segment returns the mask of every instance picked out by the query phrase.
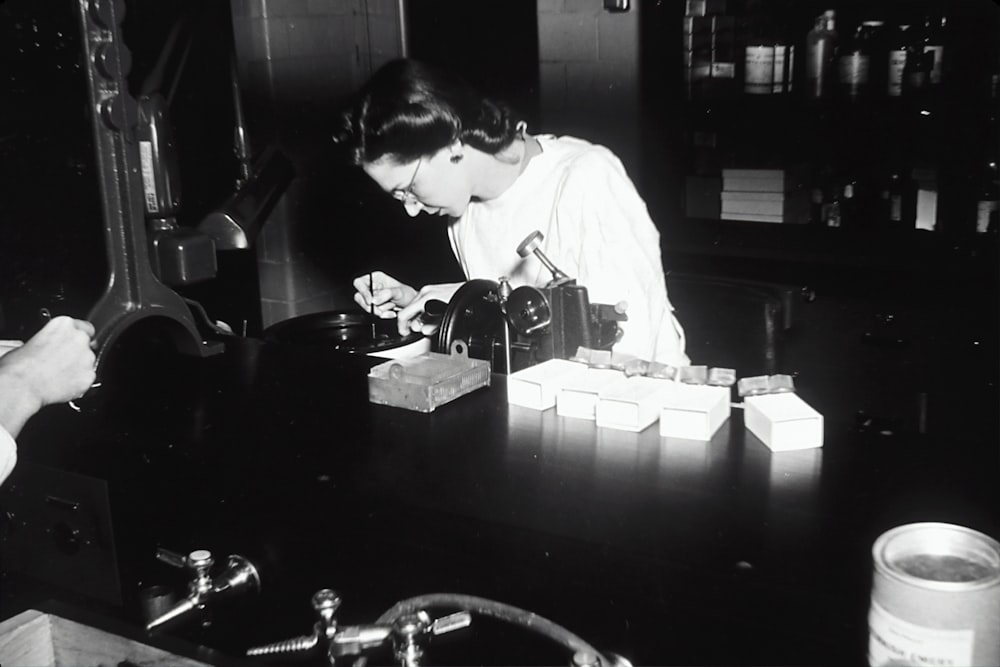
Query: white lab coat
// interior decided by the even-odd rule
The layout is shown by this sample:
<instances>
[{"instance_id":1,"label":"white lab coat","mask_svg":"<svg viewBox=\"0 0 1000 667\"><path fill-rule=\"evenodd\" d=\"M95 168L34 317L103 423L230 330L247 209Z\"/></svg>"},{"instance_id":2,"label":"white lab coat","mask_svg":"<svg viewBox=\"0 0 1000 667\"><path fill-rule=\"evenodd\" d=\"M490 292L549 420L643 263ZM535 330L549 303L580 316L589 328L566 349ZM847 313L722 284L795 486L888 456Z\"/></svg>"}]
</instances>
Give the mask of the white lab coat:
<instances>
[{"instance_id":1,"label":"white lab coat","mask_svg":"<svg viewBox=\"0 0 1000 667\"><path fill-rule=\"evenodd\" d=\"M516 252L517 245L533 231L538 230L545 236L540 248L557 267L588 289L591 303L615 304L626 301L628 321L620 323L625 335L615 346L616 351L675 366L688 365L684 336L667 296L658 233L645 205L619 159L608 149L576 138L538 135L542 152L531 159L514 184L498 198L470 204L465 214L451 225L449 234L453 250L467 278L496 280L505 275L515 288L522 285L544 286L552 276L533 254L524 260Z\"/></svg>"}]
</instances>

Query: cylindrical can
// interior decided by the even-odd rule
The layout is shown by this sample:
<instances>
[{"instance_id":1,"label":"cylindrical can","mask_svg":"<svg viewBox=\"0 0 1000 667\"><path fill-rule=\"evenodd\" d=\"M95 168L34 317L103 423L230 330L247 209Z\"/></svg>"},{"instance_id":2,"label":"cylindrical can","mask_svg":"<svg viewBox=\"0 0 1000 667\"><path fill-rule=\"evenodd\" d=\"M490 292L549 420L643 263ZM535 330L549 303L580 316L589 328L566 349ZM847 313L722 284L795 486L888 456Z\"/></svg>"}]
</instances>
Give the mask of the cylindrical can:
<instances>
[{"instance_id":1,"label":"cylindrical can","mask_svg":"<svg viewBox=\"0 0 1000 667\"><path fill-rule=\"evenodd\" d=\"M898 665L946 667L1000 666L1000 543L987 535L965 527L943 523L916 523L896 527L882 534L873 545L874 574L869 615L869 638L868 659L871 667Z\"/></svg>"}]
</instances>

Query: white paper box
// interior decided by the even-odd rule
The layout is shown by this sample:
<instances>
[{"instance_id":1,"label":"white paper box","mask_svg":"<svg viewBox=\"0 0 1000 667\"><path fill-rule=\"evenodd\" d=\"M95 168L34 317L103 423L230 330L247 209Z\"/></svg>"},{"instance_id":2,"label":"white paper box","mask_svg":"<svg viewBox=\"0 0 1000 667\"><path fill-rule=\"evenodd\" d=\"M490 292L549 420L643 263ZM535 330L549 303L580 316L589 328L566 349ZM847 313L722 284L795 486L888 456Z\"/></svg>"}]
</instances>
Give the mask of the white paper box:
<instances>
[{"instance_id":1,"label":"white paper box","mask_svg":"<svg viewBox=\"0 0 1000 667\"><path fill-rule=\"evenodd\" d=\"M572 378L589 370L585 364L561 359L552 359L510 374L507 380L507 389L508 403L538 410L544 410L556 406L556 397L563 384Z\"/></svg>"},{"instance_id":2,"label":"white paper box","mask_svg":"<svg viewBox=\"0 0 1000 667\"><path fill-rule=\"evenodd\" d=\"M794 393L779 393L744 397L744 423L752 433L773 451L782 451L822 447L824 437L824 423L823 416Z\"/></svg>"},{"instance_id":3,"label":"white paper box","mask_svg":"<svg viewBox=\"0 0 1000 667\"><path fill-rule=\"evenodd\" d=\"M573 375L566 380L558 393L556 403L557 414L561 416L595 420L596 416L596 406L599 394L605 389L614 383L623 381L625 377L621 371L606 369L598 369L588 368L586 372L578 375Z\"/></svg>"},{"instance_id":4,"label":"white paper box","mask_svg":"<svg viewBox=\"0 0 1000 667\"><path fill-rule=\"evenodd\" d=\"M635 432L640 432L654 423L658 419L667 394L674 383L669 380L637 376L624 378L621 382L614 383L599 394L595 412L596 426Z\"/></svg>"},{"instance_id":5,"label":"white paper box","mask_svg":"<svg viewBox=\"0 0 1000 667\"><path fill-rule=\"evenodd\" d=\"M731 388L722 386L692 385L674 383L674 388L667 396L660 415L660 436L665 437L709 441L724 422L731 416Z\"/></svg>"}]
</instances>

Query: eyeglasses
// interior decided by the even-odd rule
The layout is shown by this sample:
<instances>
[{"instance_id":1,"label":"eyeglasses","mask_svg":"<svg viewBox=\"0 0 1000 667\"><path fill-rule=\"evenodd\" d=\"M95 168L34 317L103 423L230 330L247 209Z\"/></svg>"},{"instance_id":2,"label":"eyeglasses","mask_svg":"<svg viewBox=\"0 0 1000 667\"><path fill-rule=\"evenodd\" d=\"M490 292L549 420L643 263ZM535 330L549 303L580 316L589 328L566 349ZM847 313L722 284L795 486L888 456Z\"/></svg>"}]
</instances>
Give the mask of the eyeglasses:
<instances>
[{"instance_id":1,"label":"eyeglasses","mask_svg":"<svg viewBox=\"0 0 1000 667\"><path fill-rule=\"evenodd\" d=\"M416 168L410 181L406 188L394 190L391 193L392 197L397 200L404 203L416 202L417 198L413 191L414 183L422 163L422 157L418 159Z\"/></svg>"}]
</instances>

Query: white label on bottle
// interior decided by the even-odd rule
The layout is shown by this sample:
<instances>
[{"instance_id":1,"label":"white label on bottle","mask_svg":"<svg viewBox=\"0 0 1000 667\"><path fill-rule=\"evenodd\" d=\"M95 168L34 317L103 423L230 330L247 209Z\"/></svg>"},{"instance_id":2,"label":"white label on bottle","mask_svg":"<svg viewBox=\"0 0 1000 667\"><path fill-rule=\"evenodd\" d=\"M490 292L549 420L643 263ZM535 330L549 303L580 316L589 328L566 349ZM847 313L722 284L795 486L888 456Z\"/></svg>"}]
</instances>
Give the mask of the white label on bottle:
<instances>
[{"instance_id":1,"label":"white label on bottle","mask_svg":"<svg viewBox=\"0 0 1000 667\"><path fill-rule=\"evenodd\" d=\"M869 615L869 666L874 667L897 665L908 665L914 667L958 667L971 665L975 632L971 629L960 630L932 628L917 625L901 619L890 613L873 600Z\"/></svg>"},{"instance_id":2,"label":"white label on bottle","mask_svg":"<svg viewBox=\"0 0 1000 667\"><path fill-rule=\"evenodd\" d=\"M774 47L770 46L747 46L745 52L745 92L753 94L767 94L772 92L775 60Z\"/></svg>"},{"instance_id":3,"label":"white label on bottle","mask_svg":"<svg viewBox=\"0 0 1000 667\"><path fill-rule=\"evenodd\" d=\"M149 212L154 213L160 212L157 200L156 185L153 166L152 145L150 141L139 141L140 152L141 174L146 206Z\"/></svg>"},{"instance_id":4,"label":"white label on bottle","mask_svg":"<svg viewBox=\"0 0 1000 667\"><path fill-rule=\"evenodd\" d=\"M937 84L941 83L942 77L942 62L944 47L940 45L925 45L924 52L933 52L933 64L930 73L930 80L932 84Z\"/></svg>"},{"instance_id":5,"label":"white label on bottle","mask_svg":"<svg viewBox=\"0 0 1000 667\"><path fill-rule=\"evenodd\" d=\"M902 93L903 71L905 67L906 59L906 50L893 50L889 52L888 67L888 85L887 94L893 96L900 96Z\"/></svg>"},{"instance_id":6,"label":"white label on bottle","mask_svg":"<svg viewBox=\"0 0 1000 667\"><path fill-rule=\"evenodd\" d=\"M977 206L976 229L978 233L988 233L992 216L996 216L1000 208L1000 202L988 200L979 200Z\"/></svg>"}]
</instances>

